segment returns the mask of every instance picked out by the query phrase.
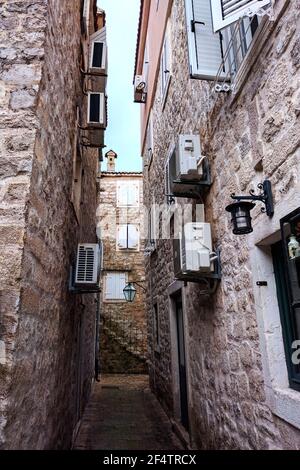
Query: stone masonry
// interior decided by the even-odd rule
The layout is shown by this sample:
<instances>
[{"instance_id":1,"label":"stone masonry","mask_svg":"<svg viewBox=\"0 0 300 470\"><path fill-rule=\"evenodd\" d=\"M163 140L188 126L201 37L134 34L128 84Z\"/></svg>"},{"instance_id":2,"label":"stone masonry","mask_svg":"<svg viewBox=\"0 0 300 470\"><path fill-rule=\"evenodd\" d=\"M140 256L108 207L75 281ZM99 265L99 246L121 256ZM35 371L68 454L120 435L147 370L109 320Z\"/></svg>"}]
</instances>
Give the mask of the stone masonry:
<instances>
[{"instance_id":1,"label":"stone masonry","mask_svg":"<svg viewBox=\"0 0 300 470\"><path fill-rule=\"evenodd\" d=\"M144 170L144 202L149 206L154 195L157 204L165 203L165 176L163 171L170 147L180 133L200 133L203 154L208 156L211 167L213 183L204 201L206 221L212 224L214 246L221 248L222 264L222 280L213 296L206 298L200 295L198 285L193 283L182 285L186 308L188 362L189 366L190 434L193 447L207 449L300 449L300 431L272 413L266 397L257 319L253 291L253 266L250 261L251 237L236 237L231 233L229 216L224 210L232 192L244 194L265 178L271 179L276 208L282 199L293 200L299 191L299 147L300 139L299 128L300 4L298 0L277 3L279 9L285 3L275 22L270 24L266 40L237 94L215 94L212 82L190 79L189 68L184 0L173 0L170 14L172 57L172 73L168 95L164 108L160 96L160 75L153 103L154 155L150 167ZM151 386L170 415L174 416L174 401L172 369L172 346L170 342L170 320L168 287L174 280L172 244L170 240L158 240L155 251L146 263L147 290L147 312L151 336L150 369ZM161 344L159 354L154 350L152 298L157 298L159 303ZM258 207L254 211L254 233L260 225L269 223Z\"/></svg>"},{"instance_id":2,"label":"stone masonry","mask_svg":"<svg viewBox=\"0 0 300 470\"><path fill-rule=\"evenodd\" d=\"M144 263L143 240L141 239L138 251L120 250L116 248L116 231L118 223L139 223L141 235L143 231L143 188L142 175L138 173L126 173L111 171L101 173L100 178L99 206L97 213L98 226L100 225L103 238L103 247L104 251L103 262L103 271L101 285L102 289L101 302L101 316L102 322L100 352L100 368L102 373L147 373L146 363L147 338L146 331L145 302L144 293L141 287L135 285L137 292L134 302L128 304L125 299L114 301L105 300L105 275L111 271L121 271L127 273L128 281L137 281L144 286L145 274ZM117 183L127 181L139 184L139 207L117 207Z\"/></svg>"},{"instance_id":3,"label":"stone masonry","mask_svg":"<svg viewBox=\"0 0 300 470\"><path fill-rule=\"evenodd\" d=\"M50 0L7 0L0 2L0 267L0 447L6 449L46 449L69 448L73 430L80 417L90 392L94 371L94 346L96 309L94 295L75 296L68 291L70 262L74 261L78 242L96 243L95 229L97 153L93 150L82 150L83 179L80 210L76 213L72 200L73 171L73 157L77 136L77 107L84 109L81 72L82 0ZM91 19L96 5L91 1ZM91 20L91 33L95 28Z\"/></svg>"}]
</instances>

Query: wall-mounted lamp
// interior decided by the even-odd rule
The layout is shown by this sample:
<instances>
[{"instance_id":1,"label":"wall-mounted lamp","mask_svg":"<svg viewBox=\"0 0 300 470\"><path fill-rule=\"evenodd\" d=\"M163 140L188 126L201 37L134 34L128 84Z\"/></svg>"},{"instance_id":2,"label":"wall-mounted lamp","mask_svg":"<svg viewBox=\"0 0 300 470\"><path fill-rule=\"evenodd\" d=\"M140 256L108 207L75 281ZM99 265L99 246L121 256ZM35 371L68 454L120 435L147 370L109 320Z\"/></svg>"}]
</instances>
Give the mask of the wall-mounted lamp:
<instances>
[{"instance_id":1,"label":"wall-mounted lamp","mask_svg":"<svg viewBox=\"0 0 300 470\"><path fill-rule=\"evenodd\" d=\"M126 301L129 302L133 302L136 296L136 290L134 286L134 284L135 284L142 288L144 291L145 293L146 289L143 286L136 282L129 282L125 287L123 290L124 296Z\"/></svg>"},{"instance_id":2,"label":"wall-mounted lamp","mask_svg":"<svg viewBox=\"0 0 300 470\"><path fill-rule=\"evenodd\" d=\"M249 196L236 196L234 193L231 195L232 199L238 201L231 204L226 207L226 211L230 212L232 216L233 232L236 235L242 235L250 233L253 231L251 220L250 212L256 205L252 202L246 202L249 201L258 201L263 202L265 206L261 210L266 213L270 217L272 217L274 213L273 200L271 186L271 182L268 180L266 180L258 185L258 189L260 190L260 194L256 195L252 189Z\"/></svg>"}]
</instances>

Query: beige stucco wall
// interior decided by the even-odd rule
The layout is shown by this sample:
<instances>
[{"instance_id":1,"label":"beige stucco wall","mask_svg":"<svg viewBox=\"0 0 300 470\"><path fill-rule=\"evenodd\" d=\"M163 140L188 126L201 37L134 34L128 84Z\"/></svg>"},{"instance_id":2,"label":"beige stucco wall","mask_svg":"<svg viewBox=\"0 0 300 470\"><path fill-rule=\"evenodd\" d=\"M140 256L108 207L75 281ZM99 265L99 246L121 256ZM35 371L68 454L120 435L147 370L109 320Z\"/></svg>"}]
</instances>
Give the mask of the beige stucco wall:
<instances>
[{"instance_id":1,"label":"beige stucco wall","mask_svg":"<svg viewBox=\"0 0 300 470\"><path fill-rule=\"evenodd\" d=\"M151 166L144 169L144 204L149 205L153 198L161 205L165 200L165 177L163 169L171 147L180 133L200 132L203 154L208 156L211 167L213 182L211 189L204 199L206 220L212 224L214 246L221 248L222 280L215 294L209 299L199 295L199 285L191 283L181 286L184 299L185 313L191 431L192 444L200 448L245 449L300 448L300 431L293 425L288 424L289 417L273 403L269 393L274 384L267 377L268 362L275 358L265 356L266 337L275 336L277 342L282 341L279 321L264 321L265 311L259 308L258 299L263 295L274 297L274 276L267 295L258 291L255 284L263 270L264 256L252 255L259 249L255 245L279 230L279 214L283 216L299 206L299 64L299 1L286 2L286 9L274 24L270 24L265 44L261 39L262 49L253 66L248 70L244 85L235 97L230 94L217 94L212 91L212 83L190 79L184 1L174 0L171 15L172 75L167 100L163 109L158 85L153 106L154 134L154 154ZM170 341L171 319L168 289L174 280L172 246L170 240L158 240L156 252L147 260L146 267L148 286L147 298L149 327L153 329L152 298L158 298L162 339L160 355L154 352L153 339L150 356L150 374L152 387L171 416L176 416L177 391L174 387L174 363L176 354ZM225 210L232 192L245 193L266 178L271 180L276 212L272 223L258 206L254 211L254 231L252 236L237 237L232 234L229 217ZM284 393L291 396L291 401L284 402L290 411L298 409L298 398L287 387ZM284 2L276 2L278 11ZM285 370L278 368L277 374L281 375ZM261 271L256 263L262 263Z\"/></svg>"}]
</instances>

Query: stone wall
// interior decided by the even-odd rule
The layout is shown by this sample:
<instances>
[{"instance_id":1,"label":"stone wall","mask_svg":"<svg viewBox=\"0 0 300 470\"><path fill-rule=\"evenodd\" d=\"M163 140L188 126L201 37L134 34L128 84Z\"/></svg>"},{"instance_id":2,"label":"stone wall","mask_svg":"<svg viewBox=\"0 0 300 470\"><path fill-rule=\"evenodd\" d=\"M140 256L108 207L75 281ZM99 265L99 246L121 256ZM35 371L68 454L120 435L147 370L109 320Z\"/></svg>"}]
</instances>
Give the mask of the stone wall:
<instances>
[{"instance_id":1,"label":"stone wall","mask_svg":"<svg viewBox=\"0 0 300 470\"><path fill-rule=\"evenodd\" d=\"M98 223L101 227L103 236L104 250L102 284L101 311L100 367L102 372L109 373L136 373L147 372L145 364L147 344L144 292L140 287L136 286L137 293L134 303L128 303L124 300L113 302L104 300L104 278L107 271L120 271L127 272L129 281L141 281L142 286L145 278L144 263L143 240L141 239L139 251L116 250L116 223L132 223L140 225L140 233L143 234L143 189L142 178L141 174L102 173L100 180L100 186L98 216ZM136 208L117 207L117 182L126 180L139 181L140 193L140 206Z\"/></svg>"},{"instance_id":2,"label":"stone wall","mask_svg":"<svg viewBox=\"0 0 300 470\"><path fill-rule=\"evenodd\" d=\"M94 295L76 296L68 292L69 264L74 260L78 242L95 242L96 183L97 157L94 151L83 151L83 188L80 214L78 219L71 201L73 178L73 150L75 146L77 107L86 106L82 101L82 78L80 73L81 1L49 0L15 2L9 0L0 4L0 21L5 30L2 34L0 79L1 99L1 125L0 242L1 246L0 275L1 280L0 357L1 379L0 400L0 445L6 449L46 449L67 448L70 444L73 431L89 395L94 369L94 351L96 306Z\"/></svg>"},{"instance_id":3,"label":"stone wall","mask_svg":"<svg viewBox=\"0 0 300 470\"><path fill-rule=\"evenodd\" d=\"M212 224L214 246L221 248L222 262L222 280L215 294L209 298L201 297L198 284L189 283L182 287L186 308L189 395L190 409L190 430L194 447L208 449L237 449L300 448L300 432L273 414L266 400L260 343L258 333L257 314L254 302L252 268L250 258L251 238L233 236L225 208L232 192L245 193L265 178L272 180L275 208L283 198L293 199L299 190L299 27L299 1L286 2L286 9L274 24L270 25L268 38L254 64L249 70L244 84L234 98L231 94L215 94L212 90L212 83L190 79L184 5L184 0L174 0L171 15L172 75L166 104L163 109L158 85L153 107L154 135L154 156L150 168L145 168L144 199L148 206L154 196L157 204L165 203L165 179L163 171L170 147L180 133L201 133L203 155L208 155L212 172L213 184L205 199L206 220ZM150 375L151 385L170 415L174 414L172 363L172 346L170 342L170 319L168 287L174 280L172 245L169 240L157 240L157 249L146 262L147 289L147 311L150 335ZM161 342L160 353L154 352L152 305L152 298L158 298L160 318ZM254 211L254 227L268 223L268 219L257 207Z\"/></svg>"}]
</instances>

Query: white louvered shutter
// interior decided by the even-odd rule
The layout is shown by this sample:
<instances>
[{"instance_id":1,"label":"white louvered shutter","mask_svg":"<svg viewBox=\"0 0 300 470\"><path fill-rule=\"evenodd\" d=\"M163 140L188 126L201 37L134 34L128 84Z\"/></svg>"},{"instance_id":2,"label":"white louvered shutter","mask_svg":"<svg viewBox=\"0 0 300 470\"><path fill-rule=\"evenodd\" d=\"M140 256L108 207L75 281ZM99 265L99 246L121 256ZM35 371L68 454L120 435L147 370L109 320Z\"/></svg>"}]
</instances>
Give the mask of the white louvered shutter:
<instances>
[{"instance_id":1,"label":"white louvered shutter","mask_svg":"<svg viewBox=\"0 0 300 470\"><path fill-rule=\"evenodd\" d=\"M137 181L136 183L132 182L127 184L127 205L129 206L133 206L135 207L139 205L139 184Z\"/></svg>"},{"instance_id":2,"label":"white louvered shutter","mask_svg":"<svg viewBox=\"0 0 300 470\"><path fill-rule=\"evenodd\" d=\"M186 6L186 12L188 35L190 66L191 77L196 78L211 80L215 79L220 66L222 62L222 52L221 37L219 33L215 34L213 31L210 0L185 0Z\"/></svg>"},{"instance_id":3,"label":"white louvered shutter","mask_svg":"<svg viewBox=\"0 0 300 470\"><path fill-rule=\"evenodd\" d=\"M117 227L117 245L118 249L126 249L127 247L127 225L120 225L118 226Z\"/></svg>"},{"instance_id":4,"label":"white louvered shutter","mask_svg":"<svg viewBox=\"0 0 300 470\"><path fill-rule=\"evenodd\" d=\"M120 206L126 206L127 204L127 197L128 191L127 193L127 188L126 184L123 183L125 182L119 182L117 186L117 205Z\"/></svg>"},{"instance_id":5,"label":"white louvered shutter","mask_svg":"<svg viewBox=\"0 0 300 470\"><path fill-rule=\"evenodd\" d=\"M169 26L168 28L167 26L164 40L161 57L161 87L162 99L165 96L167 89L170 77L171 69L170 45L170 37Z\"/></svg>"},{"instance_id":6,"label":"white louvered shutter","mask_svg":"<svg viewBox=\"0 0 300 470\"><path fill-rule=\"evenodd\" d=\"M116 273L116 297L114 297L118 300L125 300L123 290L125 288L126 284L126 273Z\"/></svg>"},{"instance_id":7,"label":"white louvered shutter","mask_svg":"<svg viewBox=\"0 0 300 470\"><path fill-rule=\"evenodd\" d=\"M123 290L126 284L126 273L118 272L109 272L111 273L107 273L106 277L105 288L105 299L108 300L124 300L124 295Z\"/></svg>"},{"instance_id":8,"label":"white louvered shutter","mask_svg":"<svg viewBox=\"0 0 300 470\"><path fill-rule=\"evenodd\" d=\"M128 248L130 249L137 250L139 247L139 228L137 225L133 225L131 224L129 225L128 226Z\"/></svg>"},{"instance_id":9,"label":"white louvered shutter","mask_svg":"<svg viewBox=\"0 0 300 470\"><path fill-rule=\"evenodd\" d=\"M114 299L115 291L115 281L114 274L112 273L107 273L105 280L105 299L110 300Z\"/></svg>"},{"instance_id":10,"label":"white louvered shutter","mask_svg":"<svg viewBox=\"0 0 300 470\"><path fill-rule=\"evenodd\" d=\"M213 21L213 27L215 32L216 32L235 22L240 18L247 16L250 11L252 16L259 10L264 7L271 5L271 0L211 0L211 4Z\"/></svg>"}]
</instances>

